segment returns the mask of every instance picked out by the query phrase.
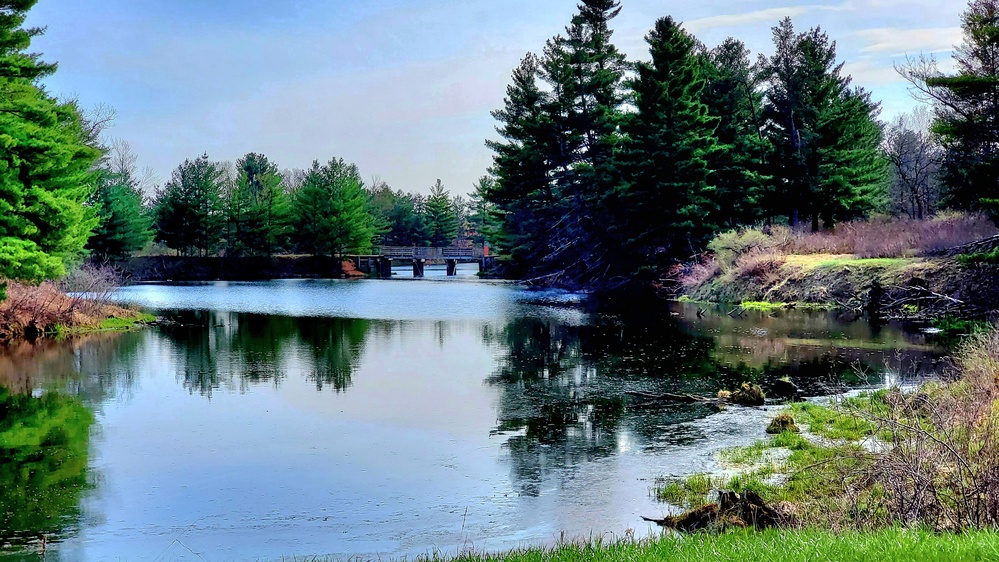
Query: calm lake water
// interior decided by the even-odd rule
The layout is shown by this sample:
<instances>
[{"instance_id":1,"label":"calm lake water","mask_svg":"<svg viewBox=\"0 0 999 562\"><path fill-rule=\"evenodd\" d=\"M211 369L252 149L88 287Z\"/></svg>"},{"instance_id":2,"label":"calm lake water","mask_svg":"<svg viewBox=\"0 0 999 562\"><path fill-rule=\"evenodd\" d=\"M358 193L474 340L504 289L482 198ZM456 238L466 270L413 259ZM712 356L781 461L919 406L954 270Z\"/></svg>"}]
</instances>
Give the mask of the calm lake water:
<instances>
[{"instance_id":1,"label":"calm lake water","mask_svg":"<svg viewBox=\"0 0 999 562\"><path fill-rule=\"evenodd\" d=\"M700 318L694 305L652 303L610 315L582 305L580 296L476 280L466 268L457 279L431 273L429 280L293 281L130 286L117 297L153 311L171 322L133 333L13 346L0 353L0 524L1 553L30 559L45 535L47 557L61 560L268 559L319 554L386 558L470 549L492 551L571 538L655 533L641 518L675 511L649 494L656 479L718 469L716 450L762 438L769 409L683 405L639 407L625 391L713 393L751 379L765 385L787 374L813 397L857 386L876 386L938 371L943 352L925 340L889 326L878 329L831 313L796 311L730 317L717 309Z\"/></svg>"}]
</instances>

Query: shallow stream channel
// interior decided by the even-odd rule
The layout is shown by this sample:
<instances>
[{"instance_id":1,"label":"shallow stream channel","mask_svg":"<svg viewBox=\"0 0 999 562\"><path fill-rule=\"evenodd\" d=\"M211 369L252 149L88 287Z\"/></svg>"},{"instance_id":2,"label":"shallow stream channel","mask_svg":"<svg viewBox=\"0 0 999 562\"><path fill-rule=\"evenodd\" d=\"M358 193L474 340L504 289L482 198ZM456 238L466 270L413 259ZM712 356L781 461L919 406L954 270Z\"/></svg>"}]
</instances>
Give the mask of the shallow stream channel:
<instances>
[{"instance_id":1,"label":"shallow stream channel","mask_svg":"<svg viewBox=\"0 0 999 562\"><path fill-rule=\"evenodd\" d=\"M161 316L163 323L137 331L0 347L0 556L65 560L155 560L274 559L317 555L387 559L470 550L496 551L578 538L640 536L658 532L640 519L677 512L652 494L656 480L719 470L717 450L759 440L777 405L755 408L676 404L641 405L627 392L715 394L749 380L767 386L787 375L811 398L930 376L944 368L945 352L923 336L829 312L794 310L727 315L729 309L659 302L602 311L579 295L477 279L469 269L452 279L431 269L424 280L291 280L240 283L146 284L122 288L115 298Z\"/></svg>"}]
</instances>

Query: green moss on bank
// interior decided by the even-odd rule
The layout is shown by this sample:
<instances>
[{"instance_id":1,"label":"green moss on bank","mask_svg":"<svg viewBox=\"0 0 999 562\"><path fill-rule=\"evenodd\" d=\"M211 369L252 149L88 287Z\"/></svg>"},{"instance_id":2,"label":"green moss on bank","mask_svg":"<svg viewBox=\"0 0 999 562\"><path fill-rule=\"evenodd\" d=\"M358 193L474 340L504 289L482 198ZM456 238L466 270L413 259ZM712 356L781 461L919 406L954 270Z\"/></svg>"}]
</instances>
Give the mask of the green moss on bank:
<instances>
[{"instance_id":1,"label":"green moss on bank","mask_svg":"<svg viewBox=\"0 0 999 562\"><path fill-rule=\"evenodd\" d=\"M68 327L60 324L55 325L51 330L51 335L58 338L85 334L105 332L125 332L146 326L156 321L155 316L147 313L136 312L134 316L122 317L112 317L102 320L99 324Z\"/></svg>"}]
</instances>

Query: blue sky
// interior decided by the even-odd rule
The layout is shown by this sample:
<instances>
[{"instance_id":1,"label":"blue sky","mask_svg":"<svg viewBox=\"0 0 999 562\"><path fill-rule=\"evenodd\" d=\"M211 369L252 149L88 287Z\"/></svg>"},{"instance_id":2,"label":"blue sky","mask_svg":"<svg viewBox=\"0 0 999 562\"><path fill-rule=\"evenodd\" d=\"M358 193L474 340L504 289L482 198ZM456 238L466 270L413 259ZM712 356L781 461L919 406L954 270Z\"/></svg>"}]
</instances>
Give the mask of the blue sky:
<instances>
[{"instance_id":1,"label":"blue sky","mask_svg":"<svg viewBox=\"0 0 999 562\"><path fill-rule=\"evenodd\" d=\"M379 178L397 189L427 193L438 177L454 193L466 193L491 162L483 139L495 136L489 111L500 107L510 73L525 52L539 51L545 40L561 31L575 11L576 0L371 0L360 2L305 0L40 0L29 16L29 25L47 26L47 34L36 39L32 47L60 69L46 84L55 95L78 98L85 108L107 103L118 115L108 135L130 142L142 165L151 167L162 183L180 162L206 152L215 160L234 160L249 151L263 152L283 168L300 168L338 156L358 164L365 179ZM960 42L959 17L967 3L957 0L828 0L816 3L787 0L622 0L623 10L613 23L615 43L632 59L647 58L643 37L659 16L672 15L711 48L729 36L742 39L755 54L771 52L771 27L788 14L800 31L819 24L838 45L838 54L856 83L872 91L886 119L915 106L892 66L909 55L934 54L946 69L953 46Z\"/></svg>"}]
</instances>

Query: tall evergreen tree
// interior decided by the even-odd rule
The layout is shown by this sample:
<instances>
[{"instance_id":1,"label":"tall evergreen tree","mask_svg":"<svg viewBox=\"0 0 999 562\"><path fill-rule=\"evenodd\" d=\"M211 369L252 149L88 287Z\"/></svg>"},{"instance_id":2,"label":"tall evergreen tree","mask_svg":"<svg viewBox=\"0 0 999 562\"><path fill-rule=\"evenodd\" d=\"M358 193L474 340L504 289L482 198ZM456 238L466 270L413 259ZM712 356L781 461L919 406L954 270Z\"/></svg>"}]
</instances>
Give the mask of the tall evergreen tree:
<instances>
[{"instance_id":1,"label":"tall evergreen tree","mask_svg":"<svg viewBox=\"0 0 999 562\"><path fill-rule=\"evenodd\" d=\"M707 54L704 69L706 85L701 97L711 115L719 120L714 133L721 150L713 151L709 165L715 171L714 182L716 189L714 197L723 215L713 222L734 227L741 224L751 224L763 218L763 207L769 203L768 187L770 178L763 172L767 155L772 148L761 132L763 108L758 79L751 65L749 52L741 41L730 38Z\"/></svg>"},{"instance_id":2,"label":"tall evergreen tree","mask_svg":"<svg viewBox=\"0 0 999 562\"><path fill-rule=\"evenodd\" d=\"M701 250L718 226L710 221L718 217L715 186L709 163L719 148L713 133L720 119L709 115L707 106L700 99L706 83L702 75L703 62L696 50L696 41L669 16L658 20L646 37L652 61L637 63L637 75L631 83L636 111L629 116L624 128L626 138L621 151L621 165L625 180L622 186L620 208L623 214L616 221L623 232L623 244L632 263L654 264L687 257Z\"/></svg>"},{"instance_id":3,"label":"tall evergreen tree","mask_svg":"<svg viewBox=\"0 0 999 562\"><path fill-rule=\"evenodd\" d=\"M152 218L143 206L143 197L135 165L136 158L127 144L119 141L113 144L110 157L103 159L99 167L97 188L89 203L96 211L99 222L85 246L99 262L115 262L127 259L135 252L142 249L153 239Z\"/></svg>"},{"instance_id":4,"label":"tall evergreen tree","mask_svg":"<svg viewBox=\"0 0 999 562\"><path fill-rule=\"evenodd\" d=\"M487 146L495 152L491 172L495 180L485 191L485 198L497 207L496 217L499 227L492 241L505 259L510 274L517 277L539 274L552 242L551 233L559 201L554 192L552 178L567 171L566 158L561 156L565 143L554 141L552 132L561 113L550 114L546 94L537 83L541 69L540 62L534 54L528 54L514 71L502 109L491 112L500 125L496 128L503 141L487 141Z\"/></svg>"},{"instance_id":5,"label":"tall evergreen tree","mask_svg":"<svg viewBox=\"0 0 999 562\"><path fill-rule=\"evenodd\" d=\"M475 244L492 244L502 223L498 220L499 212L495 204L490 201L490 193L495 189L496 181L491 175L481 176L474 185L470 201L469 225L472 235L472 239Z\"/></svg>"},{"instance_id":6,"label":"tall evergreen tree","mask_svg":"<svg viewBox=\"0 0 999 562\"><path fill-rule=\"evenodd\" d=\"M962 26L964 41L953 55L958 68L955 75L945 76L935 72L916 73L915 79L925 82L922 88L934 105L935 119L932 129L939 139L944 149L942 172L947 204L962 209L986 209L999 223L999 0L972 0L962 15Z\"/></svg>"},{"instance_id":7,"label":"tall evergreen tree","mask_svg":"<svg viewBox=\"0 0 999 562\"><path fill-rule=\"evenodd\" d=\"M836 46L819 27L804 33L795 33L790 18L785 18L774 30L775 53L770 59L761 56L758 65L767 83L765 109L765 129L775 148L770 167L775 183L777 208L768 210L774 214L785 214L793 227L801 220L810 220L812 230L818 230L820 222L831 225L844 217L858 216L876 205L886 187L887 169L879 153L880 129L876 119L879 109L861 90L849 90L850 79L841 75L842 64L836 64ZM836 120L847 118L863 132L843 140Z\"/></svg>"},{"instance_id":8,"label":"tall evergreen tree","mask_svg":"<svg viewBox=\"0 0 999 562\"><path fill-rule=\"evenodd\" d=\"M391 246L429 246L429 235L426 223L424 197L416 194L393 191L388 184L381 182L375 185L369 193L370 209L379 226L379 243Z\"/></svg>"},{"instance_id":9,"label":"tall evergreen tree","mask_svg":"<svg viewBox=\"0 0 999 562\"><path fill-rule=\"evenodd\" d=\"M447 192L439 178L431 189L431 193L426 202L426 220L431 246L443 247L452 245L459 232L459 220L448 191Z\"/></svg>"},{"instance_id":10,"label":"tall evergreen tree","mask_svg":"<svg viewBox=\"0 0 999 562\"><path fill-rule=\"evenodd\" d=\"M230 255L262 255L269 256L286 245L289 232L290 203L285 190L283 180L276 166L261 154L249 153L236 162L238 175L228 195L228 242Z\"/></svg>"},{"instance_id":11,"label":"tall evergreen tree","mask_svg":"<svg viewBox=\"0 0 999 562\"><path fill-rule=\"evenodd\" d=\"M29 9L35 5L35 0L0 0L0 277L36 281L63 275L67 262L80 256L97 218L85 203L95 187L97 176L92 166L100 154L84 125L84 120L75 104L60 102L48 95L37 81L56 71L56 65L42 62L38 55L27 52L32 39L42 33L43 29L22 27Z\"/></svg>"},{"instance_id":12,"label":"tall evergreen tree","mask_svg":"<svg viewBox=\"0 0 999 562\"><path fill-rule=\"evenodd\" d=\"M219 164L210 161L205 154L193 160L186 160L173 171L171 179L157 195L154 205L154 223L156 231L156 240L164 242L167 246L178 251L182 255L198 255L207 256L217 251L222 235L225 217L222 195L224 171Z\"/></svg>"},{"instance_id":13,"label":"tall evergreen tree","mask_svg":"<svg viewBox=\"0 0 999 562\"><path fill-rule=\"evenodd\" d=\"M508 255L512 272L522 275L546 275L567 284L585 283L604 274L613 249L608 246L605 234L608 220L605 203L619 180L613 155L620 138L619 127L623 115L625 58L612 43L609 22L621 11L617 0L583 0L564 34L547 41L541 59L528 55L515 72L503 109L493 114L502 123L498 129L505 141L488 143L496 153L492 174L497 178L490 200L496 204L504 225L496 241ZM538 78L546 84L540 88Z\"/></svg>"},{"instance_id":14,"label":"tall evergreen tree","mask_svg":"<svg viewBox=\"0 0 999 562\"><path fill-rule=\"evenodd\" d=\"M356 165L346 163L343 159L333 158L325 166L314 160L312 167L305 176L302 184L293 195L292 208L295 241L301 250L320 256L342 256L349 251L369 251L375 231L375 221L368 209L367 197Z\"/></svg>"}]
</instances>

